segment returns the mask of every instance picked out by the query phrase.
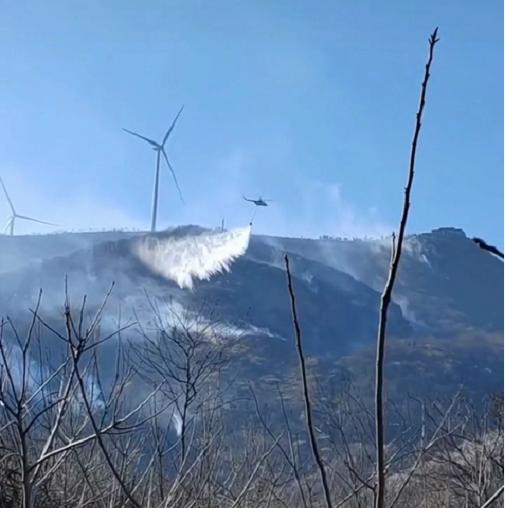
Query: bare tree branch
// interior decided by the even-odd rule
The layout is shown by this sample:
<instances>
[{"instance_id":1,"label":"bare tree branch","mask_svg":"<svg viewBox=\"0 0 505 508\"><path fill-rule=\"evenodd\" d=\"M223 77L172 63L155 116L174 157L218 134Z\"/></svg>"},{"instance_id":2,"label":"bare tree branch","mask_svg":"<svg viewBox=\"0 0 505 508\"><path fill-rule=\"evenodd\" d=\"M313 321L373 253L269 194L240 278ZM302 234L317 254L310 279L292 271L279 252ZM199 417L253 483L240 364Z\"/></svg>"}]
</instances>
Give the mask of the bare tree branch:
<instances>
[{"instance_id":1,"label":"bare tree branch","mask_svg":"<svg viewBox=\"0 0 505 508\"><path fill-rule=\"evenodd\" d=\"M493 504L494 502L498 500L503 493L504 489L504 485L501 485L497 490L481 507L482 508L490 508Z\"/></svg>"},{"instance_id":2,"label":"bare tree branch","mask_svg":"<svg viewBox=\"0 0 505 508\"><path fill-rule=\"evenodd\" d=\"M437 37L438 27L431 35L429 39L429 55L425 70L416 122L412 144L407 182L404 193L404 200L398 235L397 245L393 250L389 273L381 298L380 313L377 340L375 410L376 408L376 450L377 490L375 504L375 508L384 508L385 490L384 449L383 387L384 352L387 316L401 256L404 237L409 213L411 192L414 178L417 146L421 127L422 117L425 105L427 87L430 75L430 70L433 58L434 48L439 39Z\"/></svg>"},{"instance_id":3,"label":"bare tree branch","mask_svg":"<svg viewBox=\"0 0 505 508\"><path fill-rule=\"evenodd\" d=\"M286 253L285 258L285 263L288 282L288 289L290 297L292 314L296 344L300 367L302 382L306 421L312 452L319 471L324 492L326 504L328 508L332 508L331 496L325 468L321 456L315 434L312 418L312 413L305 362L302 344L301 330L298 319L296 305L296 299L293 286L289 263L289 259Z\"/></svg>"}]
</instances>

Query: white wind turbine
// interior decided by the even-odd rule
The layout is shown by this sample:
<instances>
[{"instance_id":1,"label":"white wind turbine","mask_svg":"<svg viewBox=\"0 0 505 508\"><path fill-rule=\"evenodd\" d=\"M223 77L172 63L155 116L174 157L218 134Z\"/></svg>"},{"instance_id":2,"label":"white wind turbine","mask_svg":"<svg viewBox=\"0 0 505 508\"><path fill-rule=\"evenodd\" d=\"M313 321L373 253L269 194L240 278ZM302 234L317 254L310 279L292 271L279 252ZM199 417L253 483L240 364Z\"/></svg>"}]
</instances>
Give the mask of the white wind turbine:
<instances>
[{"instance_id":1,"label":"white wind turbine","mask_svg":"<svg viewBox=\"0 0 505 508\"><path fill-rule=\"evenodd\" d=\"M31 217L19 214L16 211L1 177L0 178L0 183L2 188L10 207L11 211L11 215L9 218L7 223L4 228L4 233L8 233L10 236L14 235L14 228L16 219L26 220L42 224L56 226L56 224L39 220Z\"/></svg>"},{"instance_id":2,"label":"white wind turbine","mask_svg":"<svg viewBox=\"0 0 505 508\"><path fill-rule=\"evenodd\" d=\"M159 176L161 156L162 154L172 175L180 197L181 201L184 202L174 169L170 163L165 150L166 141L173 130L178 119L183 110L184 106L182 106L165 135L161 144L155 141L128 129L123 128L124 131L130 134L140 138L150 144L153 150L157 152L154 185L153 192L152 209L151 232L156 232L156 227L158 203Z\"/></svg>"}]
</instances>

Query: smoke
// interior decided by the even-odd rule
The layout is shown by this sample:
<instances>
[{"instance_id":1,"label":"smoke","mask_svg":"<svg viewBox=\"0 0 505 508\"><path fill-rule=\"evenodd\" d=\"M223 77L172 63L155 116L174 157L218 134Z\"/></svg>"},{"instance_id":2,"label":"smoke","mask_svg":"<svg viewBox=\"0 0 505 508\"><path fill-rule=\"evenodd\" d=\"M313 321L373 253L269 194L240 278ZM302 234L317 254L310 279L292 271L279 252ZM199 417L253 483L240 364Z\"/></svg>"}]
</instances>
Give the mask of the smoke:
<instances>
[{"instance_id":1,"label":"smoke","mask_svg":"<svg viewBox=\"0 0 505 508\"><path fill-rule=\"evenodd\" d=\"M246 252L248 247L251 233L251 225L223 232L207 231L200 234L191 234L180 237L173 236L161 239L150 237L143 237L134 242L132 250L134 255L147 267L160 275L177 283L179 287L192 289L194 279L207 280L212 276L223 271L229 271L231 263Z\"/></svg>"},{"instance_id":2,"label":"smoke","mask_svg":"<svg viewBox=\"0 0 505 508\"><path fill-rule=\"evenodd\" d=\"M180 437L182 433L182 418L178 410L179 409L174 409L174 411L172 415L172 424L175 431L178 437Z\"/></svg>"}]
</instances>

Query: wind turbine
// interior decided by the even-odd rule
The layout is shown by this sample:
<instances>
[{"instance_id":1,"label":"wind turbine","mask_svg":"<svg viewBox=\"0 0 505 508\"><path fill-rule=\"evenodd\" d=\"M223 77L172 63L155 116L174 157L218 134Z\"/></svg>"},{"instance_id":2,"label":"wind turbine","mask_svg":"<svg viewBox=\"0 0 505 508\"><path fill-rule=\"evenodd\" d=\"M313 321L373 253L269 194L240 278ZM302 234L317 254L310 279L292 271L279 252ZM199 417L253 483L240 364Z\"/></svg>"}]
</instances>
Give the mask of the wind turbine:
<instances>
[{"instance_id":1,"label":"wind turbine","mask_svg":"<svg viewBox=\"0 0 505 508\"><path fill-rule=\"evenodd\" d=\"M5 225L4 232L9 232L9 235L13 236L14 232L15 220L20 219L34 222L42 224L56 226L56 224L39 220L31 217L18 214L16 211L1 177L0 178L0 183L7 200L11 209L11 215L8 220L7 224Z\"/></svg>"},{"instance_id":2,"label":"wind turbine","mask_svg":"<svg viewBox=\"0 0 505 508\"><path fill-rule=\"evenodd\" d=\"M124 131L132 135L140 138L149 143L154 151L157 152L154 184L152 206L151 232L156 232L156 226L158 203L159 177L161 156L163 156L172 175L180 197L181 201L184 202L174 169L170 163L165 150L165 145L169 136L173 130L178 119L183 110L184 106L182 106L165 135L161 143L161 144L136 132L123 128Z\"/></svg>"}]
</instances>

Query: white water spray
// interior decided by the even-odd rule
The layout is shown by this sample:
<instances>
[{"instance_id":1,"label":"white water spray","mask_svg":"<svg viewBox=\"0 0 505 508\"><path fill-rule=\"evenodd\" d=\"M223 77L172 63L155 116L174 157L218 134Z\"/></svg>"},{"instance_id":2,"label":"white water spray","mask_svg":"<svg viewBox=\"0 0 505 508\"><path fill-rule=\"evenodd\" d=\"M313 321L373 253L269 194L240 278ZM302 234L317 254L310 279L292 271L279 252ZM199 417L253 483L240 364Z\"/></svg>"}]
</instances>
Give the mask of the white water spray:
<instances>
[{"instance_id":1,"label":"white water spray","mask_svg":"<svg viewBox=\"0 0 505 508\"><path fill-rule=\"evenodd\" d=\"M190 234L180 237L175 236L161 239L153 237L143 237L133 244L133 252L142 262L152 270L166 278L174 281L182 288L193 288L193 279L208 280L212 276L223 271L229 271L232 262L245 253L248 247L251 233L251 225L243 228L237 228L229 231L219 232L210 231L199 234Z\"/></svg>"}]
</instances>

